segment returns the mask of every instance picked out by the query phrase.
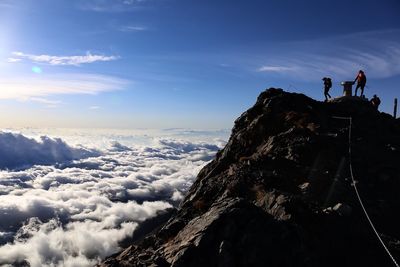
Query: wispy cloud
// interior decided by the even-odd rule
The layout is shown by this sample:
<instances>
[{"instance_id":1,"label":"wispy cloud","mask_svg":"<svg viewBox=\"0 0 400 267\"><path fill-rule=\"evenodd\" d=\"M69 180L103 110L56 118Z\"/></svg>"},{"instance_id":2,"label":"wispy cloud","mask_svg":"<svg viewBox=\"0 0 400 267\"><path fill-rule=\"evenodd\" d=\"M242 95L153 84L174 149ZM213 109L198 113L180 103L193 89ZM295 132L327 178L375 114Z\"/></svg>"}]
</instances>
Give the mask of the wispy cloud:
<instances>
[{"instance_id":1,"label":"wispy cloud","mask_svg":"<svg viewBox=\"0 0 400 267\"><path fill-rule=\"evenodd\" d=\"M385 51L381 50L371 51L347 51L340 55L312 54L304 54L298 57L288 58L284 61L289 67L278 70L268 70L281 73L282 75L294 76L303 80L314 79L326 75L331 75L341 79L347 79L353 77L360 68L366 71L369 77L374 78L385 78L394 76L400 74L400 46L398 47L386 47ZM259 70L267 71L262 66Z\"/></svg>"},{"instance_id":2,"label":"wispy cloud","mask_svg":"<svg viewBox=\"0 0 400 267\"><path fill-rule=\"evenodd\" d=\"M139 7L139 4L144 2L147 0L83 0L79 2L78 7L83 10L93 11L98 12L122 12L131 11Z\"/></svg>"},{"instance_id":3,"label":"wispy cloud","mask_svg":"<svg viewBox=\"0 0 400 267\"><path fill-rule=\"evenodd\" d=\"M27 98L26 101L30 101L39 103L44 105L45 107L50 108L54 108L59 106L62 102L58 100L51 100L46 98L38 97L29 97L31 98Z\"/></svg>"},{"instance_id":4,"label":"wispy cloud","mask_svg":"<svg viewBox=\"0 0 400 267\"><path fill-rule=\"evenodd\" d=\"M18 58L9 58L8 57L7 62L12 63L14 63L22 61L22 59Z\"/></svg>"},{"instance_id":5,"label":"wispy cloud","mask_svg":"<svg viewBox=\"0 0 400 267\"><path fill-rule=\"evenodd\" d=\"M103 62L116 60L120 57L114 56L108 56L92 54L89 51L86 55L74 56L58 56L48 55L44 54L40 55L27 54L22 52L12 52L13 58L9 58L8 62L12 62L10 63L21 61L22 59L26 59L36 63L46 63L52 65L71 65L78 66L82 64L87 64L97 62Z\"/></svg>"},{"instance_id":6,"label":"wispy cloud","mask_svg":"<svg viewBox=\"0 0 400 267\"><path fill-rule=\"evenodd\" d=\"M290 67L278 66L263 66L259 68L258 71L263 72L286 72L291 70L294 69Z\"/></svg>"},{"instance_id":7,"label":"wispy cloud","mask_svg":"<svg viewBox=\"0 0 400 267\"><path fill-rule=\"evenodd\" d=\"M256 68L256 71L272 75L275 73L289 77L296 78L303 80L314 80L326 75L330 75L338 79L348 79L353 77L359 69L365 70L368 76L372 78L385 78L400 75L400 39L392 36L399 36L400 30L391 30L391 31L356 33L352 35L338 36L327 39L314 40L294 43L288 46L284 56L267 55L268 57L261 66Z\"/></svg>"},{"instance_id":8,"label":"wispy cloud","mask_svg":"<svg viewBox=\"0 0 400 267\"><path fill-rule=\"evenodd\" d=\"M123 2L122 0L123 4L129 5L140 2L142 2L145 0L123 0Z\"/></svg>"},{"instance_id":9,"label":"wispy cloud","mask_svg":"<svg viewBox=\"0 0 400 267\"><path fill-rule=\"evenodd\" d=\"M148 30L148 28L141 26L135 26L130 25L126 26L121 26L118 30L122 32L137 32L144 31Z\"/></svg>"},{"instance_id":10,"label":"wispy cloud","mask_svg":"<svg viewBox=\"0 0 400 267\"><path fill-rule=\"evenodd\" d=\"M89 110L96 110L100 109L100 106L91 106L90 105Z\"/></svg>"},{"instance_id":11,"label":"wispy cloud","mask_svg":"<svg viewBox=\"0 0 400 267\"><path fill-rule=\"evenodd\" d=\"M37 77L33 76L21 78L19 77L0 77L0 86L3 90L0 90L0 99L10 99L34 101L49 105L55 105L60 103L46 99L46 97L52 95L79 94L94 95L99 93L125 89L130 82L116 77L102 75L82 74L63 74L61 75L52 75Z\"/></svg>"}]
</instances>

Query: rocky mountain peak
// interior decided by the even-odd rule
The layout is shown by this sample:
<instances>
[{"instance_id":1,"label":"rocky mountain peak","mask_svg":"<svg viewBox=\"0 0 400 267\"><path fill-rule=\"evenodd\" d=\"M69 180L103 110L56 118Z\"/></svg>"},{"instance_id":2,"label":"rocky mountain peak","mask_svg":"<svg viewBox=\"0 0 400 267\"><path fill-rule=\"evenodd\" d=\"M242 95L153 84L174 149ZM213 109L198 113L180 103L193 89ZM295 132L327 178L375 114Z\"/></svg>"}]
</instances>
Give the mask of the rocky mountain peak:
<instances>
[{"instance_id":1,"label":"rocky mountain peak","mask_svg":"<svg viewBox=\"0 0 400 267\"><path fill-rule=\"evenodd\" d=\"M202 169L183 202L167 222L123 251L107 258L100 266L330 266L391 266L392 262L373 233L365 217L353 188L349 170L349 120L343 118L352 117L351 147L352 151L352 164L357 185L364 203L382 238L395 258L400 259L400 217L395 215L400 206L398 195L400 180L400 123L389 115L376 110L366 101L356 97L342 98L326 103L316 101L304 95L286 92L281 89L270 88L259 95L255 104L235 121L229 141L210 163Z\"/></svg>"}]
</instances>

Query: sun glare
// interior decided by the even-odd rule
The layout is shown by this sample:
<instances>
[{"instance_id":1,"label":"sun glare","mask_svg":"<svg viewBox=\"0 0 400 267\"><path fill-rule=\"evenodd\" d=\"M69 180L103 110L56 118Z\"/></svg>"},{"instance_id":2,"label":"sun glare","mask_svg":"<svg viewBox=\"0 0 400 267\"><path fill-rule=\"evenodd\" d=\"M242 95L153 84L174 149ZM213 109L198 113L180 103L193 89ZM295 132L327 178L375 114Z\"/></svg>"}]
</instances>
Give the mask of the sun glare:
<instances>
[{"instance_id":1,"label":"sun glare","mask_svg":"<svg viewBox=\"0 0 400 267\"><path fill-rule=\"evenodd\" d=\"M41 68L37 66L33 66L31 70L33 71L31 72L38 74L42 73L42 69Z\"/></svg>"}]
</instances>

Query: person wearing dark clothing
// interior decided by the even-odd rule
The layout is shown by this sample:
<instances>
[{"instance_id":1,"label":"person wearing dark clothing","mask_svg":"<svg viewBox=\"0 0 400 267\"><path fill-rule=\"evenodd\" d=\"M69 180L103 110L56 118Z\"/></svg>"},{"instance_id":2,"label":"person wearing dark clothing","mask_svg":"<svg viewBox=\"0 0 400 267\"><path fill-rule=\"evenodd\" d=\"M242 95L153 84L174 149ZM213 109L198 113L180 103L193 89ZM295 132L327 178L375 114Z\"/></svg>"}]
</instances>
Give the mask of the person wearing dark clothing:
<instances>
[{"instance_id":1,"label":"person wearing dark clothing","mask_svg":"<svg viewBox=\"0 0 400 267\"><path fill-rule=\"evenodd\" d=\"M358 74L353 83L354 84L357 80L357 85L355 91L355 96L357 96L358 87L359 89L360 87L361 91L360 97L363 97L364 93L364 88L366 84L366 78L365 74L361 69Z\"/></svg>"},{"instance_id":2,"label":"person wearing dark clothing","mask_svg":"<svg viewBox=\"0 0 400 267\"><path fill-rule=\"evenodd\" d=\"M370 101L371 104L377 111L381 102L380 98L375 94L371 100Z\"/></svg>"},{"instance_id":3,"label":"person wearing dark clothing","mask_svg":"<svg viewBox=\"0 0 400 267\"><path fill-rule=\"evenodd\" d=\"M332 86L332 82L330 78L326 77L325 76L322 80L324 81L324 91L325 101L328 101L328 97L331 98L330 93L329 95L329 91Z\"/></svg>"}]
</instances>

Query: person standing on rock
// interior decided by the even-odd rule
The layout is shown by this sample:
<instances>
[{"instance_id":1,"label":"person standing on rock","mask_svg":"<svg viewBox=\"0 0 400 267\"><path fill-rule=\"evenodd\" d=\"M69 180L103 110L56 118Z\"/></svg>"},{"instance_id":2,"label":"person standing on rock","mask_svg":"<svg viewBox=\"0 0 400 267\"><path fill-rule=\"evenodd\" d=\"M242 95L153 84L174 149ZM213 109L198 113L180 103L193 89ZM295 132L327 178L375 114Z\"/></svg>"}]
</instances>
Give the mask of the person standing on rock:
<instances>
[{"instance_id":1,"label":"person standing on rock","mask_svg":"<svg viewBox=\"0 0 400 267\"><path fill-rule=\"evenodd\" d=\"M357 96L358 87L359 89L360 87L361 91L360 97L364 97L364 88L366 84L366 78L365 73L361 70L360 70L353 83L354 84L357 80L357 85L355 91L355 96Z\"/></svg>"},{"instance_id":2,"label":"person standing on rock","mask_svg":"<svg viewBox=\"0 0 400 267\"><path fill-rule=\"evenodd\" d=\"M375 94L371 100L370 101L371 104L377 111L381 102L380 98Z\"/></svg>"},{"instance_id":3,"label":"person standing on rock","mask_svg":"<svg viewBox=\"0 0 400 267\"><path fill-rule=\"evenodd\" d=\"M332 82L330 78L326 77L325 76L322 80L324 81L324 90L325 102L329 101L328 100L328 96L330 99L331 97L329 93L329 91L332 86Z\"/></svg>"}]
</instances>

